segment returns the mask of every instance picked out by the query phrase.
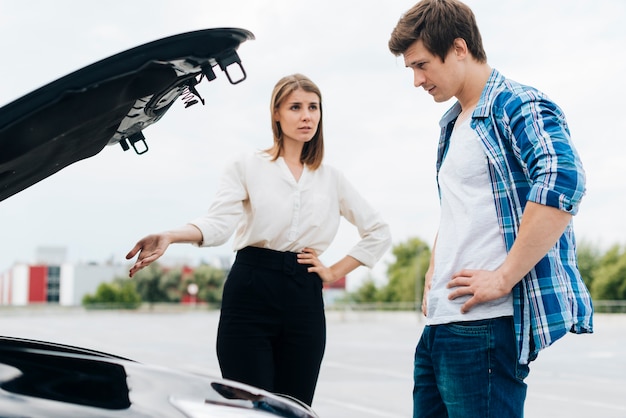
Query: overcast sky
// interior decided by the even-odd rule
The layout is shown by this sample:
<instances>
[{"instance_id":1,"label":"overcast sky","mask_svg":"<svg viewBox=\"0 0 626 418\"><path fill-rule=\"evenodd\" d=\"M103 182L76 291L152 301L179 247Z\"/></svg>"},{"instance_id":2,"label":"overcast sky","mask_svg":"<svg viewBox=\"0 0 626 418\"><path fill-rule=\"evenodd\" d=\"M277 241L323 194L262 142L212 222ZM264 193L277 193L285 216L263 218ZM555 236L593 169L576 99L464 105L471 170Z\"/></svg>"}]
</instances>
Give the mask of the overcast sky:
<instances>
[{"instance_id":1,"label":"overcast sky","mask_svg":"<svg viewBox=\"0 0 626 418\"><path fill-rule=\"evenodd\" d=\"M66 246L70 262L124 261L124 255L143 235L181 225L204 212L212 200L223 164L242 150L270 147L269 95L276 81L284 75L300 71L314 80L322 89L325 115L326 163L338 166L391 225L394 245L415 236L431 244L438 225L438 203L434 175L439 118L454 101L437 105L425 91L412 87L412 73L386 49L389 35L400 15L414 4L410 1L317 0L313 3L291 0L151 1L0 0L0 106L86 65L141 44L178 33L214 27L239 27L252 31L257 39L245 42L238 50L249 79L232 87L222 72L215 81L198 86L207 103L185 109L180 99L159 122L144 130L150 150L141 157L112 145L93 157L75 164L0 203L0 272L17 262L34 262L37 246ZM619 0L467 0L477 17L490 64L508 77L543 90L563 108L588 176L588 192L574 221L578 238L603 247L626 243L626 217L623 210L626 199L626 144L623 133L626 62L622 53L626 38L626 2ZM185 260L192 263L231 253L230 243L214 249L200 249L187 245L172 246L165 261ZM322 258L329 264L341 257L358 239L354 227L344 222L335 242ZM372 273L378 278L392 259L389 253ZM369 273L363 267L352 275L362 278Z\"/></svg>"}]
</instances>

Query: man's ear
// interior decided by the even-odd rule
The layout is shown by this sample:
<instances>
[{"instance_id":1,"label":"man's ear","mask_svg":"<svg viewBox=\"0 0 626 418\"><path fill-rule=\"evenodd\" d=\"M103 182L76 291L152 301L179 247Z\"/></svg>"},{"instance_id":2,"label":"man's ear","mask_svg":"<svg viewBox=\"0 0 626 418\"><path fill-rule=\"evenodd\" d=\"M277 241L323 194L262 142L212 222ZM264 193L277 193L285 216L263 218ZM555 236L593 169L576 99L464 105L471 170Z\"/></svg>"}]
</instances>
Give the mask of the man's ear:
<instances>
[{"instance_id":1,"label":"man's ear","mask_svg":"<svg viewBox=\"0 0 626 418\"><path fill-rule=\"evenodd\" d=\"M453 43L453 47L455 54L457 58L462 59L466 57L469 53L469 52L466 41L462 38L456 38Z\"/></svg>"}]
</instances>

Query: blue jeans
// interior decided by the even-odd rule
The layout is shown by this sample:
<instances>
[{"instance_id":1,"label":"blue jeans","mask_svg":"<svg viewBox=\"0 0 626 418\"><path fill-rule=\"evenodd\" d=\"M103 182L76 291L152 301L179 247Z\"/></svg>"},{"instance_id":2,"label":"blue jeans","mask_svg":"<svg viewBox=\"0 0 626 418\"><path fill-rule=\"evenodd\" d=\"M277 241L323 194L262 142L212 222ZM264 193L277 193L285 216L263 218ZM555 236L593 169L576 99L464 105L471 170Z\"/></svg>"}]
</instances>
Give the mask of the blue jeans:
<instances>
[{"instance_id":1,"label":"blue jeans","mask_svg":"<svg viewBox=\"0 0 626 418\"><path fill-rule=\"evenodd\" d=\"M426 326L416 349L414 368L414 418L506 418L523 417L523 410L527 387L523 380L527 377L529 370L528 365L520 365L517 360L517 348L512 317L501 317L492 319Z\"/></svg>"}]
</instances>

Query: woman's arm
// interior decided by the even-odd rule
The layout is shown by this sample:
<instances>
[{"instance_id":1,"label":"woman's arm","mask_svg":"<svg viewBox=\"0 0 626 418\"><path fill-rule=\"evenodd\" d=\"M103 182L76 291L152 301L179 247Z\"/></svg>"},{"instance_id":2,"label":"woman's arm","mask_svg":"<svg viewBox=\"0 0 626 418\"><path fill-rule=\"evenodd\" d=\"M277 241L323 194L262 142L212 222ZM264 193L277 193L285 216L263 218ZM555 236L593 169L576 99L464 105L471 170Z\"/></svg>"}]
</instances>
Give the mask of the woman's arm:
<instances>
[{"instance_id":1,"label":"woman's arm","mask_svg":"<svg viewBox=\"0 0 626 418\"><path fill-rule=\"evenodd\" d=\"M324 283L331 283L345 276L363 264L353 257L349 256L346 256L328 268L318 259L317 254L313 249L305 248L302 253L298 253L298 262L301 264L307 264L313 266L308 268L308 272L313 272L318 274Z\"/></svg>"},{"instance_id":2,"label":"woman's arm","mask_svg":"<svg viewBox=\"0 0 626 418\"><path fill-rule=\"evenodd\" d=\"M203 239L201 231L193 225L187 224L177 229L149 235L141 239L137 243L126 256L126 259L132 259L135 255L139 254L135 264L130 268L129 276L132 277L136 272L154 262L164 254L171 243L201 243Z\"/></svg>"}]
</instances>

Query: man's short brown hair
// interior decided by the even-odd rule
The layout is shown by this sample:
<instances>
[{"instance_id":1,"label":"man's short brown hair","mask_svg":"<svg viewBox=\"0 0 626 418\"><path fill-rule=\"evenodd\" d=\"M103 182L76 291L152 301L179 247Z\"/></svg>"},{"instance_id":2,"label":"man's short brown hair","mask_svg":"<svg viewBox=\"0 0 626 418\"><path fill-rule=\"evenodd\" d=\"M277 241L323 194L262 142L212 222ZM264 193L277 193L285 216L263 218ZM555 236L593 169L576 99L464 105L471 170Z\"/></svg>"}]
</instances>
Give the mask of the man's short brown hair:
<instances>
[{"instance_id":1,"label":"man's short brown hair","mask_svg":"<svg viewBox=\"0 0 626 418\"><path fill-rule=\"evenodd\" d=\"M399 20L391 35L388 45L391 52L397 56L402 55L415 41L422 40L426 49L434 55L439 56L443 61L452 47L455 39L460 38L464 39L472 56L479 62L486 63L487 57L482 44L482 40L473 11L465 4L457 0L422 0L405 13Z\"/></svg>"}]
</instances>

